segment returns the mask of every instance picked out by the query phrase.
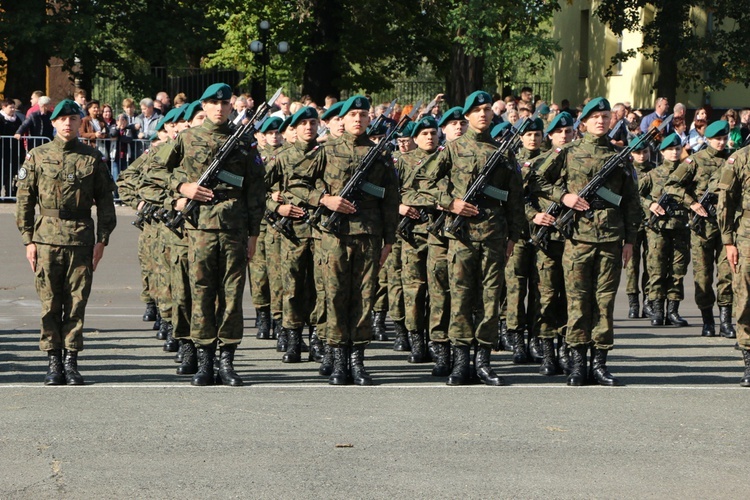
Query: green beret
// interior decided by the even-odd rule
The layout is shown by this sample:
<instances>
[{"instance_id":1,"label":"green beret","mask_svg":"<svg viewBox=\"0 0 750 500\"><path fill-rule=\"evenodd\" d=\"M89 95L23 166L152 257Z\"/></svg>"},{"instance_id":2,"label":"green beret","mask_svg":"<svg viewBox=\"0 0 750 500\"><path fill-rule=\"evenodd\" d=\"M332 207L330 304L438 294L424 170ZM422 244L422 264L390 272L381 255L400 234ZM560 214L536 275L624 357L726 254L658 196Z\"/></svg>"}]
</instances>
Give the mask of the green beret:
<instances>
[{"instance_id":1,"label":"green beret","mask_svg":"<svg viewBox=\"0 0 750 500\"><path fill-rule=\"evenodd\" d=\"M65 99L57 104L50 116L50 120L54 120L59 117L64 116L76 115L80 115L80 108L78 104L74 101L69 99Z\"/></svg>"},{"instance_id":2,"label":"green beret","mask_svg":"<svg viewBox=\"0 0 750 500\"><path fill-rule=\"evenodd\" d=\"M682 141L679 135L673 132L663 139L663 141L661 142L659 150L662 151L669 148L682 145Z\"/></svg>"},{"instance_id":3,"label":"green beret","mask_svg":"<svg viewBox=\"0 0 750 500\"><path fill-rule=\"evenodd\" d=\"M542 119L540 118L536 118L532 120L529 120L529 123L525 130L525 132L537 131L543 131L544 129L544 124Z\"/></svg>"},{"instance_id":4,"label":"green beret","mask_svg":"<svg viewBox=\"0 0 750 500\"><path fill-rule=\"evenodd\" d=\"M266 133L270 132L274 130L278 130L282 125L284 121L281 117L275 116L277 117L269 117L264 121L259 130L262 133Z\"/></svg>"},{"instance_id":5,"label":"green beret","mask_svg":"<svg viewBox=\"0 0 750 500\"><path fill-rule=\"evenodd\" d=\"M368 137L379 136L385 135L388 129L388 125L384 119L378 126L373 129L372 127L368 127L367 132Z\"/></svg>"},{"instance_id":6,"label":"green beret","mask_svg":"<svg viewBox=\"0 0 750 500\"><path fill-rule=\"evenodd\" d=\"M165 124L165 123L170 122L171 124L171 118L169 118L165 115L158 121L156 126L154 130L157 132L163 129Z\"/></svg>"},{"instance_id":7,"label":"green beret","mask_svg":"<svg viewBox=\"0 0 750 500\"><path fill-rule=\"evenodd\" d=\"M185 110L181 108L171 108L164 116L162 119L169 123L176 123L182 116Z\"/></svg>"},{"instance_id":8,"label":"green beret","mask_svg":"<svg viewBox=\"0 0 750 500\"><path fill-rule=\"evenodd\" d=\"M552 120L548 126L545 131L545 136L551 133L558 128L571 127L574 125L575 121L571 115L567 112L561 112Z\"/></svg>"},{"instance_id":9,"label":"green beret","mask_svg":"<svg viewBox=\"0 0 750 500\"><path fill-rule=\"evenodd\" d=\"M649 141L645 140L641 141L641 137L639 136L635 136L629 141L629 145L630 147L634 146L638 141L640 143L632 150L635 151L641 151L647 149L649 146Z\"/></svg>"},{"instance_id":10,"label":"green beret","mask_svg":"<svg viewBox=\"0 0 750 500\"><path fill-rule=\"evenodd\" d=\"M729 125L727 121L723 120L719 120L712 123L706 127L705 132L705 138L714 138L728 135L730 131Z\"/></svg>"},{"instance_id":11,"label":"green beret","mask_svg":"<svg viewBox=\"0 0 750 500\"><path fill-rule=\"evenodd\" d=\"M450 109L444 113L440 120L438 124L439 128L445 126L448 122L458 120L465 120L462 107L457 106Z\"/></svg>"},{"instance_id":12,"label":"green beret","mask_svg":"<svg viewBox=\"0 0 750 500\"><path fill-rule=\"evenodd\" d=\"M505 121L500 123L493 127L490 133L490 134L493 139L498 137L503 134L505 130L509 129L513 125L509 122Z\"/></svg>"},{"instance_id":13,"label":"green beret","mask_svg":"<svg viewBox=\"0 0 750 500\"><path fill-rule=\"evenodd\" d=\"M482 91L475 91L467 97L465 103L463 107L463 114L465 115L469 113L472 108L482 105L487 104L492 104L492 98L488 92Z\"/></svg>"},{"instance_id":14,"label":"green beret","mask_svg":"<svg viewBox=\"0 0 750 500\"><path fill-rule=\"evenodd\" d=\"M278 130L280 134L283 134L286 130L291 122L292 118L292 116L290 116L283 120Z\"/></svg>"},{"instance_id":15,"label":"green beret","mask_svg":"<svg viewBox=\"0 0 750 500\"><path fill-rule=\"evenodd\" d=\"M158 135L155 131L149 138L149 141L153 142L157 140L158 140Z\"/></svg>"},{"instance_id":16,"label":"green beret","mask_svg":"<svg viewBox=\"0 0 750 500\"><path fill-rule=\"evenodd\" d=\"M609 101L602 97L598 97L593 99L584 107L579 116L580 121L583 121L587 119L588 115L595 111L610 111L611 107Z\"/></svg>"},{"instance_id":17,"label":"green beret","mask_svg":"<svg viewBox=\"0 0 750 500\"><path fill-rule=\"evenodd\" d=\"M428 129L437 129L438 125L436 119L431 115L427 115L416 122L410 122L411 125L413 123L413 130L411 130L410 136L413 137L417 136L421 130Z\"/></svg>"},{"instance_id":18,"label":"green beret","mask_svg":"<svg viewBox=\"0 0 750 500\"><path fill-rule=\"evenodd\" d=\"M354 95L345 101L339 111L339 116L342 117L346 115L350 110L370 110L370 104L369 100L365 97L361 95Z\"/></svg>"},{"instance_id":19,"label":"green beret","mask_svg":"<svg viewBox=\"0 0 750 500\"><path fill-rule=\"evenodd\" d=\"M192 121L192 120L198 112L202 110L202 105L199 99L183 107L185 108L184 114L184 118L188 121Z\"/></svg>"},{"instance_id":20,"label":"green beret","mask_svg":"<svg viewBox=\"0 0 750 500\"><path fill-rule=\"evenodd\" d=\"M539 114L542 115L548 115L551 111L548 105L544 104L542 104L539 109Z\"/></svg>"},{"instance_id":21,"label":"green beret","mask_svg":"<svg viewBox=\"0 0 750 500\"><path fill-rule=\"evenodd\" d=\"M341 101L339 101L330 106L324 113L320 116L321 120L327 121L334 117L339 115L340 110L344 103Z\"/></svg>"},{"instance_id":22,"label":"green beret","mask_svg":"<svg viewBox=\"0 0 750 500\"><path fill-rule=\"evenodd\" d=\"M317 119L318 115L317 111L314 107L306 106L297 111L292 117L289 126L294 127L299 124L300 121L307 119Z\"/></svg>"},{"instance_id":23,"label":"green beret","mask_svg":"<svg viewBox=\"0 0 750 500\"><path fill-rule=\"evenodd\" d=\"M404 138L412 137L412 133L414 130L415 126L415 122L411 121L406 124L404 128L399 135L399 137Z\"/></svg>"},{"instance_id":24,"label":"green beret","mask_svg":"<svg viewBox=\"0 0 750 500\"><path fill-rule=\"evenodd\" d=\"M230 101L232 94L232 90L230 86L224 83L216 83L209 86L204 92L199 101L213 100Z\"/></svg>"}]
</instances>

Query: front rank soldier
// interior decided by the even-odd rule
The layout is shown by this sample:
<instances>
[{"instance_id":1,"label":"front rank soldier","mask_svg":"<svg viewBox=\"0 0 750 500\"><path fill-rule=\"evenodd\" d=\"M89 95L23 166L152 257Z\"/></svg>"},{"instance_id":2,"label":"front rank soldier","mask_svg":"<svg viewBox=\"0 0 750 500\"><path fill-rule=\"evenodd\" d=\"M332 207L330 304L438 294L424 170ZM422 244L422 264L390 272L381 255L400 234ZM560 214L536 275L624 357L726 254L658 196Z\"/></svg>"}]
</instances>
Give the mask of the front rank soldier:
<instances>
[{"instance_id":1,"label":"front rank soldier","mask_svg":"<svg viewBox=\"0 0 750 500\"><path fill-rule=\"evenodd\" d=\"M159 155L159 161L173 171L169 188L185 197L176 201L175 210L183 210L188 198L198 202L195 227L187 221L184 226L187 231L190 257L191 295L193 304L191 319L191 339L197 348L198 370L192 381L193 385L204 386L214 384L213 364L216 345L220 348L219 377L224 384L234 386L243 384L233 365L235 351L242 338L243 332L242 297L245 283L247 261L254 252L264 205L264 190L262 161L254 148L243 150L244 144L239 145L222 165L218 184L213 190L202 186L196 182L208 166L221 146L229 137L228 117L231 110L231 88L225 84L218 83L208 87L200 99L207 118L201 126L184 131L169 148L165 148Z\"/></svg>"},{"instance_id":2,"label":"front rank soldier","mask_svg":"<svg viewBox=\"0 0 750 500\"><path fill-rule=\"evenodd\" d=\"M514 166L499 165L493 172L488 184L495 188L494 197L483 198L478 206L461 200L498 146L489 135L493 113L491 95L482 91L476 91L466 98L463 113L470 126L466 133L451 143L439 154L436 167L431 170L427 188L442 209L466 218L463 235L447 234L449 241L448 257L451 300L449 336L454 348L453 369L447 381L448 385L464 385L470 382L470 346L475 345L474 367L479 380L488 385L502 385L503 381L490 366L491 346L497 341L498 305L505 261L510 255L524 223L522 185L520 176Z\"/></svg>"},{"instance_id":3,"label":"front rank soldier","mask_svg":"<svg viewBox=\"0 0 750 500\"><path fill-rule=\"evenodd\" d=\"M735 339L736 333L732 323L732 275L724 246L721 242L717 221L699 201L707 193L711 193L714 197L721 167L725 162L728 155L725 150L729 133L729 124L722 120L713 123L706 128L705 135L708 145L705 149L689 157L671 174L665 190L677 201L694 212L691 217L699 217L697 224L691 233L691 253L695 285L695 301L701 312L703 321L702 336L715 336L715 326L713 310L714 303L718 302L720 317L720 332L722 336ZM715 267L717 272L717 294L713 289L713 279ZM705 201L708 207L714 207L717 199Z\"/></svg>"},{"instance_id":4,"label":"front rank soldier","mask_svg":"<svg viewBox=\"0 0 750 500\"><path fill-rule=\"evenodd\" d=\"M459 106L456 106L445 112L438 123L440 129L444 144L449 143L463 135L468 130L468 123L463 114L463 108Z\"/></svg>"},{"instance_id":5,"label":"front rank soldier","mask_svg":"<svg viewBox=\"0 0 750 500\"><path fill-rule=\"evenodd\" d=\"M40 349L48 354L49 369L44 381L45 385L82 385L84 381L77 368L78 352L83 350L83 328L85 309L92 285L92 274L96 269L116 223L113 193L116 187L99 151L80 142L77 137L81 122L80 109L75 102L65 99L58 104L50 116L57 135L52 142L36 147L27 154L25 164L19 169L16 214L17 225L26 249L26 257L35 275L35 282L42 308ZM94 205L97 211L97 223L95 227L90 211ZM39 217L35 219L35 207L39 204Z\"/></svg>"}]
</instances>

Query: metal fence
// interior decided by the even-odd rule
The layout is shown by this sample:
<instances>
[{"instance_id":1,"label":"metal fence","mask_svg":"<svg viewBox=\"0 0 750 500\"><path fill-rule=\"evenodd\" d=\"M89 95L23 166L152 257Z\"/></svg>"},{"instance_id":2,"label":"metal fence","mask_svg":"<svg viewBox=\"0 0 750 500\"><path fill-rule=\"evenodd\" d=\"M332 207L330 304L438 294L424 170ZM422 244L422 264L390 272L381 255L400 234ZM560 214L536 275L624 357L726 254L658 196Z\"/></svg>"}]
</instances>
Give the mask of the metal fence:
<instances>
[{"instance_id":1,"label":"metal fence","mask_svg":"<svg viewBox=\"0 0 750 500\"><path fill-rule=\"evenodd\" d=\"M420 100L424 103L431 101L438 93L444 92L445 83L440 81L395 81L392 89L382 91L370 94L374 103L377 104L390 101L396 97L402 105L408 104L412 104ZM358 91L351 90L347 91L346 90L341 92L342 100L358 93Z\"/></svg>"}]
</instances>

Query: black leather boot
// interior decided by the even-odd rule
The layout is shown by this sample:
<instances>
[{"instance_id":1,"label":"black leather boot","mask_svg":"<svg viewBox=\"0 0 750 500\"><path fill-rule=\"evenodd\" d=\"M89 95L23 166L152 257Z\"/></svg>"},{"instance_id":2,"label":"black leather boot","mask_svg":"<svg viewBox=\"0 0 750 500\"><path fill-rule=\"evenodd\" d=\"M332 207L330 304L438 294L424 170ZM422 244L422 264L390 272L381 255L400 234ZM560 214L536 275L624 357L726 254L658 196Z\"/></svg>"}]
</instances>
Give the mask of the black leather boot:
<instances>
[{"instance_id":1,"label":"black leather boot","mask_svg":"<svg viewBox=\"0 0 750 500\"><path fill-rule=\"evenodd\" d=\"M282 327L281 326L281 321L277 321L278 328L274 328L275 333L275 337L277 340L277 344L276 348L277 352L286 352L288 345L288 330Z\"/></svg>"},{"instance_id":2,"label":"black leather boot","mask_svg":"<svg viewBox=\"0 0 750 500\"><path fill-rule=\"evenodd\" d=\"M173 359L175 363L180 364L181 364L184 358L184 340L179 338L178 343L178 350L175 355L174 359Z\"/></svg>"},{"instance_id":3,"label":"black leather boot","mask_svg":"<svg viewBox=\"0 0 750 500\"><path fill-rule=\"evenodd\" d=\"M394 340L393 350L401 352L410 351L408 335L405 325L404 321L402 320L400 321L394 321L395 332L396 336Z\"/></svg>"},{"instance_id":4,"label":"black leather boot","mask_svg":"<svg viewBox=\"0 0 750 500\"><path fill-rule=\"evenodd\" d=\"M159 311L157 307L156 318L156 319L152 328L155 332L156 331L160 330L161 324L161 316ZM159 339L162 340L164 339Z\"/></svg>"},{"instance_id":5,"label":"black leather boot","mask_svg":"<svg viewBox=\"0 0 750 500\"><path fill-rule=\"evenodd\" d=\"M218 374L220 382L224 385L228 385L234 387L243 386L243 381L233 367L234 356L236 351L237 346L235 343L230 345L224 345L220 347L219 367Z\"/></svg>"},{"instance_id":6,"label":"black leather boot","mask_svg":"<svg viewBox=\"0 0 750 500\"><path fill-rule=\"evenodd\" d=\"M450 343L446 341L447 342L433 342L434 358L435 365L432 370L432 376L439 377L445 377L449 375L451 371L450 358Z\"/></svg>"},{"instance_id":7,"label":"black leather boot","mask_svg":"<svg viewBox=\"0 0 750 500\"><path fill-rule=\"evenodd\" d=\"M496 346L496 350L500 351L504 351L513 352L514 340L513 336L509 334L509 331L507 327L507 323L505 319L501 319L499 322L499 333L498 340Z\"/></svg>"},{"instance_id":8,"label":"black leather boot","mask_svg":"<svg viewBox=\"0 0 750 500\"><path fill-rule=\"evenodd\" d=\"M177 375L192 375L197 373L198 369L198 363L196 347L192 340L188 339L183 339L182 342L183 358L181 363L176 370Z\"/></svg>"},{"instance_id":9,"label":"black leather boot","mask_svg":"<svg viewBox=\"0 0 750 500\"><path fill-rule=\"evenodd\" d=\"M67 385L84 385L84 380L78 370L77 360L78 358L78 351L65 350L64 365L65 377Z\"/></svg>"},{"instance_id":10,"label":"black leather boot","mask_svg":"<svg viewBox=\"0 0 750 500\"><path fill-rule=\"evenodd\" d=\"M320 363L323 359L324 353L324 347L322 342L319 338L317 334L317 326L311 330L309 339L310 347L308 356L308 360Z\"/></svg>"},{"instance_id":11,"label":"black leather boot","mask_svg":"<svg viewBox=\"0 0 750 500\"><path fill-rule=\"evenodd\" d=\"M509 335L512 335L515 340L514 344L513 353L513 364L524 364L528 362L528 355L523 330L509 330Z\"/></svg>"},{"instance_id":12,"label":"black leather boot","mask_svg":"<svg viewBox=\"0 0 750 500\"><path fill-rule=\"evenodd\" d=\"M503 379L495 373L490 364L491 354L491 350L489 345L479 344L481 345L477 345L474 361L474 365L477 376L482 383L491 386L500 386L504 385Z\"/></svg>"},{"instance_id":13,"label":"black leather boot","mask_svg":"<svg viewBox=\"0 0 750 500\"><path fill-rule=\"evenodd\" d=\"M142 319L144 322L148 322L155 321L157 312L156 308L156 304L153 302L148 302L144 313Z\"/></svg>"},{"instance_id":14,"label":"black leather boot","mask_svg":"<svg viewBox=\"0 0 750 500\"><path fill-rule=\"evenodd\" d=\"M270 307L264 307L256 309L256 317L257 331L256 338L259 339L266 340L271 339L271 318Z\"/></svg>"},{"instance_id":15,"label":"black leather boot","mask_svg":"<svg viewBox=\"0 0 750 500\"><path fill-rule=\"evenodd\" d=\"M173 326L171 323L167 323L167 335L165 341L163 345L163 352L178 352L179 346L178 341L174 338L173 333Z\"/></svg>"},{"instance_id":16,"label":"black leather boot","mask_svg":"<svg viewBox=\"0 0 750 500\"><path fill-rule=\"evenodd\" d=\"M654 302L648 299L649 298L644 298L643 307L642 311L641 318L650 318L652 317L654 313L653 306Z\"/></svg>"},{"instance_id":17,"label":"black leather boot","mask_svg":"<svg viewBox=\"0 0 750 500\"><path fill-rule=\"evenodd\" d=\"M281 360L285 363L299 363L301 360L301 339L303 328L297 328L295 329L285 329L285 333L287 331L288 341L287 349Z\"/></svg>"},{"instance_id":18,"label":"black leather boot","mask_svg":"<svg viewBox=\"0 0 750 500\"><path fill-rule=\"evenodd\" d=\"M62 353L62 349L55 349L47 351L48 359L48 371L44 380L44 385L65 385L66 382L63 365Z\"/></svg>"},{"instance_id":19,"label":"black leather boot","mask_svg":"<svg viewBox=\"0 0 750 500\"><path fill-rule=\"evenodd\" d=\"M606 366L608 351L595 348L593 349L592 368L592 377L595 382L603 386L617 386L621 385L618 379L612 376Z\"/></svg>"},{"instance_id":20,"label":"black leather boot","mask_svg":"<svg viewBox=\"0 0 750 500\"><path fill-rule=\"evenodd\" d=\"M652 306L653 312L651 316L651 326L663 326L665 321L664 312L664 300L660 299L656 299L651 302Z\"/></svg>"},{"instance_id":21,"label":"black leather boot","mask_svg":"<svg viewBox=\"0 0 750 500\"><path fill-rule=\"evenodd\" d=\"M319 370L319 374L322 376L330 376L333 371L333 364L334 358L333 353L333 349L330 345L326 344L323 347L323 356Z\"/></svg>"},{"instance_id":22,"label":"black leather boot","mask_svg":"<svg viewBox=\"0 0 750 500\"><path fill-rule=\"evenodd\" d=\"M350 361L351 373L351 377L355 385L364 386L374 385L372 379L366 370L363 363L365 347L364 345L353 346L351 352Z\"/></svg>"},{"instance_id":23,"label":"black leather boot","mask_svg":"<svg viewBox=\"0 0 750 500\"><path fill-rule=\"evenodd\" d=\"M720 333L723 337L728 338L736 338L736 332L734 327L732 324L732 306L719 306L720 316Z\"/></svg>"},{"instance_id":24,"label":"black leather boot","mask_svg":"<svg viewBox=\"0 0 750 500\"><path fill-rule=\"evenodd\" d=\"M373 335L373 339L379 341L387 341L386 328L385 324L386 318L386 311L372 311Z\"/></svg>"},{"instance_id":25,"label":"black leather boot","mask_svg":"<svg viewBox=\"0 0 750 500\"><path fill-rule=\"evenodd\" d=\"M309 352L309 347L307 343L305 341L304 329L303 327L302 332L300 338L300 351L301 353L305 353ZM309 330L309 332L312 332L313 328L312 326L308 326ZM308 339L310 334L311 333L308 333Z\"/></svg>"},{"instance_id":26,"label":"black leather boot","mask_svg":"<svg viewBox=\"0 0 750 500\"><path fill-rule=\"evenodd\" d=\"M160 326L158 331L156 335L157 340L165 341L167 338L167 334L168 334L171 323L165 320L161 319L160 322Z\"/></svg>"},{"instance_id":27,"label":"black leather boot","mask_svg":"<svg viewBox=\"0 0 750 500\"><path fill-rule=\"evenodd\" d=\"M558 338L558 363L561 370L566 376L570 374L571 370L572 361L569 354L569 349L565 341L565 337L561 335Z\"/></svg>"},{"instance_id":28,"label":"black leather boot","mask_svg":"<svg viewBox=\"0 0 750 500\"><path fill-rule=\"evenodd\" d=\"M274 340L278 340L280 334L282 330L282 321L280 320L272 319L271 325L272 325L271 331L271 335L270 339Z\"/></svg>"},{"instance_id":29,"label":"black leather boot","mask_svg":"<svg viewBox=\"0 0 750 500\"><path fill-rule=\"evenodd\" d=\"M409 363L424 363L429 361L426 350L426 347L424 337L421 331L409 331L409 338L411 350L408 360Z\"/></svg>"},{"instance_id":30,"label":"black leather boot","mask_svg":"<svg viewBox=\"0 0 750 500\"><path fill-rule=\"evenodd\" d=\"M587 356L588 346L584 345L578 345L580 346L570 347L569 350L571 355L572 361L571 371L566 382L568 386L581 386L585 385L587 377Z\"/></svg>"},{"instance_id":31,"label":"black leather boot","mask_svg":"<svg viewBox=\"0 0 750 500\"><path fill-rule=\"evenodd\" d=\"M543 351L543 359L539 371L540 374L546 376L553 376L558 373L558 369L555 354L554 338L543 338L541 340Z\"/></svg>"},{"instance_id":32,"label":"black leather boot","mask_svg":"<svg viewBox=\"0 0 750 500\"><path fill-rule=\"evenodd\" d=\"M633 319L639 318L640 314L640 303L638 297L638 293L634 294L628 294L628 301L629 307L628 318Z\"/></svg>"},{"instance_id":33,"label":"black leather boot","mask_svg":"<svg viewBox=\"0 0 750 500\"><path fill-rule=\"evenodd\" d=\"M197 370L191 381L191 385L196 386L206 386L213 385L215 381L214 368L215 344L212 344L204 346L196 346L197 354Z\"/></svg>"},{"instance_id":34,"label":"black leather boot","mask_svg":"<svg viewBox=\"0 0 750 500\"><path fill-rule=\"evenodd\" d=\"M683 327L688 326L688 322L683 318L679 314L679 301L671 300L667 300L667 312L665 322L665 324L671 325L677 327Z\"/></svg>"},{"instance_id":35,"label":"black leather boot","mask_svg":"<svg viewBox=\"0 0 750 500\"><path fill-rule=\"evenodd\" d=\"M541 363L543 359L543 350L540 338L537 336L533 336L532 337L530 333L529 344L529 356L532 361L537 363Z\"/></svg>"},{"instance_id":36,"label":"black leather boot","mask_svg":"<svg viewBox=\"0 0 750 500\"><path fill-rule=\"evenodd\" d=\"M712 308L708 308L706 309L701 309L701 312L703 324L702 331L701 335L705 337L712 337L716 335L715 328L715 324L713 312Z\"/></svg>"},{"instance_id":37,"label":"black leather boot","mask_svg":"<svg viewBox=\"0 0 750 500\"><path fill-rule=\"evenodd\" d=\"M746 350L742 350L743 358L745 369L743 377L740 382L741 387L750 387L750 351Z\"/></svg>"},{"instance_id":38,"label":"black leather boot","mask_svg":"<svg viewBox=\"0 0 750 500\"><path fill-rule=\"evenodd\" d=\"M349 356L346 348L342 347L332 347L333 355L333 367L332 372L329 378L329 385L346 385L349 381L349 372L348 368Z\"/></svg>"},{"instance_id":39,"label":"black leather boot","mask_svg":"<svg viewBox=\"0 0 750 500\"><path fill-rule=\"evenodd\" d=\"M465 385L469 384L471 379L470 370L470 346L453 346L453 367L447 381L447 385L454 386Z\"/></svg>"}]
</instances>

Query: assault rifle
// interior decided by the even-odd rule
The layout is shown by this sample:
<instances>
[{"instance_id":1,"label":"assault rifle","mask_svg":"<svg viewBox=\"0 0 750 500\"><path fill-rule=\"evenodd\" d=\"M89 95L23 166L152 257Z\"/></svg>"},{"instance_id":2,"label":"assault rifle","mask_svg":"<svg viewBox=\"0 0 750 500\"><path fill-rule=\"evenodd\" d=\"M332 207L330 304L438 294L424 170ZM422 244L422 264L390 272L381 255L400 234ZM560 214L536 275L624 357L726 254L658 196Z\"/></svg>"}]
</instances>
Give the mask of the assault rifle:
<instances>
[{"instance_id":1,"label":"assault rifle","mask_svg":"<svg viewBox=\"0 0 750 500\"><path fill-rule=\"evenodd\" d=\"M135 227L142 231L144 228L144 224L150 224L152 220L153 215L157 208L156 206L148 202L144 202L142 209L136 212L136 220L131 222Z\"/></svg>"},{"instance_id":2,"label":"assault rifle","mask_svg":"<svg viewBox=\"0 0 750 500\"><path fill-rule=\"evenodd\" d=\"M706 190L698 201L708 213L708 217L715 218L716 216L716 204L718 201L718 196L708 188ZM695 213L694 213L691 219L690 226L691 229L699 235L701 232L701 223L706 219Z\"/></svg>"},{"instance_id":3,"label":"assault rifle","mask_svg":"<svg viewBox=\"0 0 750 500\"><path fill-rule=\"evenodd\" d=\"M387 136L370 149L361 161L349 180L338 195L356 205L356 199L360 191L364 192L381 199L385 197L385 188L367 182L367 175L377 159L381 157L386 150L388 143L412 121L422 103L417 103L410 114L401 118L396 127L390 130ZM332 212L328 218L321 223L322 227L335 232L337 229L343 214L339 212ZM316 225L327 208L321 204L316 210L308 223Z\"/></svg>"},{"instance_id":4,"label":"assault rifle","mask_svg":"<svg viewBox=\"0 0 750 500\"><path fill-rule=\"evenodd\" d=\"M607 178L618 168L622 168L627 162L632 151L638 148L641 144L654 142L657 135L664 131L673 119L673 115L669 115L658 128L654 127L631 144L621 150L615 155L608 159L602 167L577 195L590 203L596 196L616 206L620 204L622 197L604 187ZM557 218L553 226L541 226L535 231L530 240L531 243L543 249L547 248L550 232L553 227L569 238L569 227L577 211L552 202L545 212ZM590 210L586 212L587 217L593 215Z\"/></svg>"},{"instance_id":5,"label":"assault rifle","mask_svg":"<svg viewBox=\"0 0 750 500\"><path fill-rule=\"evenodd\" d=\"M402 216L402 217L396 230L397 234L401 235L403 239L408 241L413 238L413 230L417 222L422 223L427 222L429 219L428 211L424 208L418 209L419 216L416 220L408 216Z\"/></svg>"},{"instance_id":6,"label":"assault rifle","mask_svg":"<svg viewBox=\"0 0 750 500\"><path fill-rule=\"evenodd\" d=\"M296 246L300 245L300 241L291 227L291 219L285 217L281 217L278 213L270 210L265 210L264 214L264 218L269 225L270 225L284 237L292 242ZM282 222L286 219L286 223Z\"/></svg>"},{"instance_id":7,"label":"assault rifle","mask_svg":"<svg viewBox=\"0 0 750 500\"><path fill-rule=\"evenodd\" d=\"M241 139L247 135L251 137L262 125L275 102L281 94L283 88L279 88L269 101L261 104L249 122L240 126L234 131L219 149L210 164L197 181L199 186L213 189L220 181L227 180L235 183L243 181L232 174L222 171L222 167L235 149L240 143ZM200 203L194 200L189 200L184 208L176 213L173 218L164 224L171 229L181 227L185 220L189 220L193 225L197 224L194 220L195 212Z\"/></svg>"},{"instance_id":8,"label":"assault rifle","mask_svg":"<svg viewBox=\"0 0 750 500\"><path fill-rule=\"evenodd\" d=\"M678 203L667 193L665 192L659 198L656 203L663 208L667 217L673 217L676 211L679 207ZM660 232L657 222L662 217L652 212L651 215L646 223L646 227L650 228L656 232Z\"/></svg>"}]
</instances>

